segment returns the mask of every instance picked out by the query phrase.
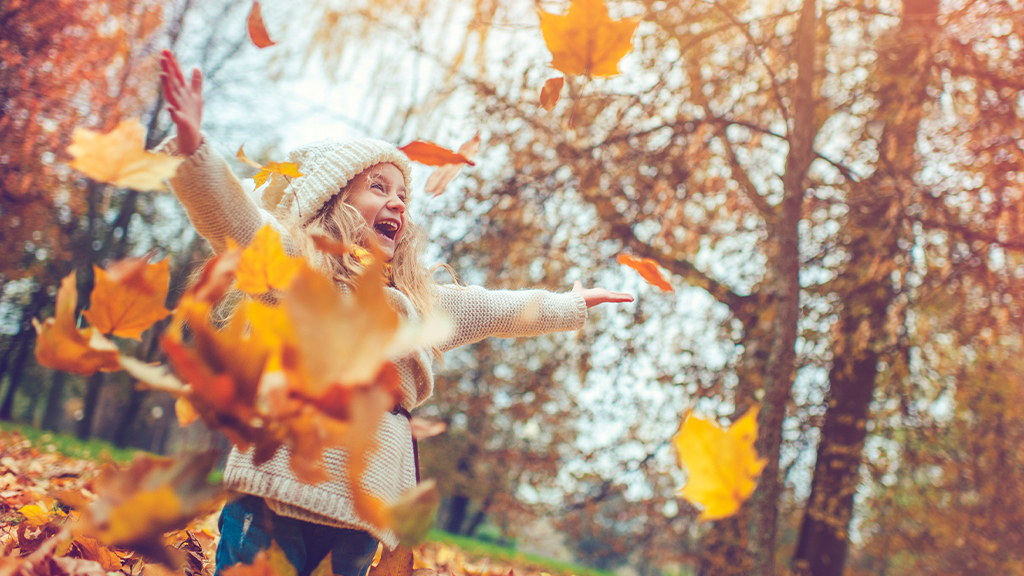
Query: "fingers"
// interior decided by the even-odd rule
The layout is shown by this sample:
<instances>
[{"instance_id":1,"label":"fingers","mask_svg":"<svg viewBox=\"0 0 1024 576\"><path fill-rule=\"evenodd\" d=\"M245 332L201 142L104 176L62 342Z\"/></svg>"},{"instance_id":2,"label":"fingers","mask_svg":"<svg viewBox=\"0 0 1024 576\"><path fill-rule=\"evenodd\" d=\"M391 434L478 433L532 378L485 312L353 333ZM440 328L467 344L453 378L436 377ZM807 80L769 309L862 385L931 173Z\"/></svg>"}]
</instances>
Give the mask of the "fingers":
<instances>
[{"instance_id":1,"label":"fingers","mask_svg":"<svg viewBox=\"0 0 1024 576\"><path fill-rule=\"evenodd\" d=\"M202 74L198 68L193 68L192 72L191 83L191 88L193 93L197 95L202 95Z\"/></svg>"},{"instance_id":2,"label":"fingers","mask_svg":"<svg viewBox=\"0 0 1024 576\"><path fill-rule=\"evenodd\" d=\"M579 281L575 281L573 285L573 286L572 290L577 291L581 291L583 290L582 283Z\"/></svg>"}]
</instances>

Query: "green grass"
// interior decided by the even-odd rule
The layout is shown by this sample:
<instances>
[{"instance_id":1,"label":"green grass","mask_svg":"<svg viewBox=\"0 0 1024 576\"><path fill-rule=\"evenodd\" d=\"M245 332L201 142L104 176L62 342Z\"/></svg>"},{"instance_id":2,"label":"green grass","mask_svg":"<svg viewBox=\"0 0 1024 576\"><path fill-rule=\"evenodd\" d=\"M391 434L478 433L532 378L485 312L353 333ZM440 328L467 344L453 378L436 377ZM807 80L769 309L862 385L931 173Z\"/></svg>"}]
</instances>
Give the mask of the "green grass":
<instances>
[{"instance_id":1,"label":"green grass","mask_svg":"<svg viewBox=\"0 0 1024 576\"><path fill-rule=\"evenodd\" d=\"M41 430L29 425L0 421L0 433L16 431L29 440L34 446L43 451L55 451L70 457L99 461L110 460L123 463L131 461L138 450L119 448L108 442L94 439L82 441L71 435L61 434Z\"/></svg>"},{"instance_id":2,"label":"green grass","mask_svg":"<svg viewBox=\"0 0 1024 576\"><path fill-rule=\"evenodd\" d=\"M541 570L555 574L565 574L570 573L579 576L616 576L614 572L563 562L540 556L519 552L511 548L503 547L496 544L479 540L434 529L428 534L428 540L458 547L469 555L487 556L497 560L520 564L528 564L537 567Z\"/></svg>"}]
</instances>

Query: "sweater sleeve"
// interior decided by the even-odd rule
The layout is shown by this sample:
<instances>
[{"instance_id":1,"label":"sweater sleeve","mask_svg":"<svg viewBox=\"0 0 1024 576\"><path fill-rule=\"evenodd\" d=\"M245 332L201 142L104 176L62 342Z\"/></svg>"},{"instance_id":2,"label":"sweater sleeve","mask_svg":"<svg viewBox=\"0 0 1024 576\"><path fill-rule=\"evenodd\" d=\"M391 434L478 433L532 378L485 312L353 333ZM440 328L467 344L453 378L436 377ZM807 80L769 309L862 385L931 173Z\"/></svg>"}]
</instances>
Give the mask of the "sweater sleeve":
<instances>
[{"instance_id":1,"label":"sweater sleeve","mask_svg":"<svg viewBox=\"0 0 1024 576\"><path fill-rule=\"evenodd\" d=\"M227 250L227 239L231 238L242 246L247 246L260 228L269 223L281 234L284 247L288 253L296 254L298 250L291 236L278 220L265 210L260 209L247 193L224 159L209 143L209 138L204 136L200 147L183 162L169 181L174 193L186 209L190 220L199 234L208 240L217 254ZM179 155L176 137L170 137L158 146L157 150L168 154Z\"/></svg>"},{"instance_id":2,"label":"sweater sleeve","mask_svg":"<svg viewBox=\"0 0 1024 576\"><path fill-rule=\"evenodd\" d=\"M437 287L438 295L437 305L451 316L455 325L451 338L438 347L442 352L492 336L505 338L535 336L546 333L581 329L586 320L587 310L584 298L575 292L555 293L543 290L488 290L478 286L461 287L446 285Z\"/></svg>"}]
</instances>

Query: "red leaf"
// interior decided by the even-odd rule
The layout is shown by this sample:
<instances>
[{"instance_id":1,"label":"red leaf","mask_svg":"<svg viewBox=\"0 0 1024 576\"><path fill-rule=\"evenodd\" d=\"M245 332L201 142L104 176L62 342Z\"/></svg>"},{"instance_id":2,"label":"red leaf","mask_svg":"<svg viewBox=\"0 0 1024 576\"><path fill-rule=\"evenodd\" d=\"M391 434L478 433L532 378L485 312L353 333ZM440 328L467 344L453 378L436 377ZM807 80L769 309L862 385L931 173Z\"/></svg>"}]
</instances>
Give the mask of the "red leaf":
<instances>
[{"instance_id":1,"label":"red leaf","mask_svg":"<svg viewBox=\"0 0 1024 576\"><path fill-rule=\"evenodd\" d=\"M659 288L665 292L673 292L674 290L670 283L662 276L658 263L652 259L648 258L641 259L627 254L620 254L617 258L618 263L625 265L635 270L649 283Z\"/></svg>"},{"instance_id":2,"label":"red leaf","mask_svg":"<svg viewBox=\"0 0 1024 576\"><path fill-rule=\"evenodd\" d=\"M261 13L260 3L255 1L248 16L247 26L249 35L254 45L261 49L277 44L271 40L265 26Z\"/></svg>"},{"instance_id":3,"label":"red leaf","mask_svg":"<svg viewBox=\"0 0 1024 576\"><path fill-rule=\"evenodd\" d=\"M564 77L557 77L546 80L540 95L540 102L542 107L546 110L551 111L555 106L559 100L564 83Z\"/></svg>"},{"instance_id":4,"label":"red leaf","mask_svg":"<svg viewBox=\"0 0 1024 576\"><path fill-rule=\"evenodd\" d=\"M434 196L441 194L447 186L462 169L463 163L456 163L454 164L446 164L438 167L428 179L426 185L426 192ZM480 143L480 136L478 132L474 137L465 143L459 149L457 153L470 160L477 154Z\"/></svg>"},{"instance_id":5,"label":"red leaf","mask_svg":"<svg viewBox=\"0 0 1024 576\"><path fill-rule=\"evenodd\" d=\"M467 164L471 166L476 166L471 160L462 154L454 152L432 143L421 141L414 141L398 149L403 152L412 160L426 165L435 166L442 166L448 164Z\"/></svg>"}]
</instances>

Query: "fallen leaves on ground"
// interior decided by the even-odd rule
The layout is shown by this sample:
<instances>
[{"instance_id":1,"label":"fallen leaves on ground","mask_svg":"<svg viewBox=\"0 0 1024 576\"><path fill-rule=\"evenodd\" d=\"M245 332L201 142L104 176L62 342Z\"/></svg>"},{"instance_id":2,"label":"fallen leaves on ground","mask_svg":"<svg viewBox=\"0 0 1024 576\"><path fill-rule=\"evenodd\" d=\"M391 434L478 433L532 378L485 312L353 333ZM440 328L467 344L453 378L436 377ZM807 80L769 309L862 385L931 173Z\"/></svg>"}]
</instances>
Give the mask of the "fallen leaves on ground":
<instances>
[{"instance_id":1,"label":"fallen leaves on ground","mask_svg":"<svg viewBox=\"0 0 1024 576\"><path fill-rule=\"evenodd\" d=\"M273 162L263 165L250 159L243 151L244 145L237 152L236 157L245 164L259 170L253 177L256 187L262 186L273 172L286 177L295 178L305 176L298 169L298 165L290 162Z\"/></svg>"},{"instance_id":2,"label":"fallen leaves on ground","mask_svg":"<svg viewBox=\"0 0 1024 576\"><path fill-rule=\"evenodd\" d=\"M247 28L250 39L256 47L262 49L275 45L277 43L270 39L263 20L261 11L260 2L254 1L247 19Z\"/></svg>"},{"instance_id":3,"label":"fallen leaves on ground","mask_svg":"<svg viewBox=\"0 0 1024 576\"><path fill-rule=\"evenodd\" d=\"M656 261L649 258L639 258L626 254L620 254L617 258L617 262L627 266L638 272L647 282L659 288L665 292L673 292L674 290L670 283L662 276L660 267Z\"/></svg>"},{"instance_id":4,"label":"fallen leaves on ground","mask_svg":"<svg viewBox=\"0 0 1024 576\"><path fill-rule=\"evenodd\" d=\"M37 334L35 353L39 365L82 375L91 375L98 370L113 371L120 369L119 350L115 344L106 338L94 327L78 329L76 309L78 300L76 274L72 273L63 279L57 294L54 317L47 319L41 323L33 317L32 322Z\"/></svg>"},{"instance_id":5,"label":"fallen leaves on ground","mask_svg":"<svg viewBox=\"0 0 1024 576\"><path fill-rule=\"evenodd\" d=\"M458 174L466 163L461 162L440 165L428 178L425 188L426 193L436 196L442 193L450 183ZM479 131L468 141L461 145L458 151L459 155L468 160L472 160L478 152L481 141Z\"/></svg>"},{"instance_id":6,"label":"fallen leaves on ground","mask_svg":"<svg viewBox=\"0 0 1024 576\"><path fill-rule=\"evenodd\" d=\"M476 164L464 155L447 149L433 143L421 141L414 141L398 148L412 160L426 165L435 166L443 166L449 164L467 164L474 167Z\"/></svg>"},{"instance_id":7,"label":"fallen leaves on ground","mask_svg":"<svg viewBox=\"0 0 1024 576\"><path fill-rule=\"evenodd\" d=\"M105 134L79 127L74 130L71 144L66 150L75 158L69 165L95 181L143 191L166 191L164 181L172 176L184 159L164 154L145 151L145 128L135 119L122 121L113 131Z\"/></svg>"},{"instance_id":8,"label":"fallen leaves on ground","mask_svg":"<svg viewBox=\"0 0 1024 576\"><path fill-rule=\"evenodd\" d=\"M742 503L750 497L757 485L757 480L767 461L758 457L754 444L757 438L757 423L758 407L753 407L726 429L722 429L712 420L705 420L688 413L673 440L681 465L685 465L689 475L685 486L679 491L679 495L692 503L699 504L703 509L700 520L714 520L732 516L738 511Z\"/></svg>"},{"instance_id":9,"label":"fallen leaves on ground","mask_svg":"<svg viewBox=\"0 0 1024 576\"><path fill-rule=\"evenodd\" d=\"M539 11L541 31L545 41L553 56L552 67L567 74L607 77L619 74L618 63L632 48L632 37L641 18L629 18L613 21L609 16L607 6L603 0L572 0L568 12L562 16Z\"/></svg>"}]
</instances>

